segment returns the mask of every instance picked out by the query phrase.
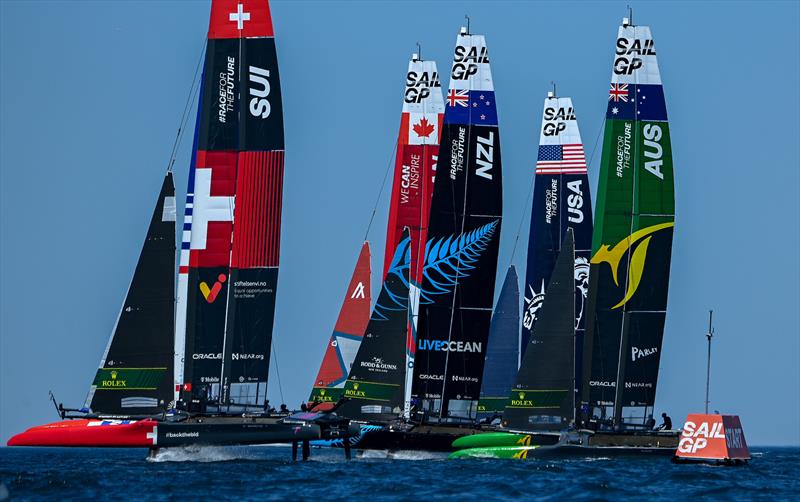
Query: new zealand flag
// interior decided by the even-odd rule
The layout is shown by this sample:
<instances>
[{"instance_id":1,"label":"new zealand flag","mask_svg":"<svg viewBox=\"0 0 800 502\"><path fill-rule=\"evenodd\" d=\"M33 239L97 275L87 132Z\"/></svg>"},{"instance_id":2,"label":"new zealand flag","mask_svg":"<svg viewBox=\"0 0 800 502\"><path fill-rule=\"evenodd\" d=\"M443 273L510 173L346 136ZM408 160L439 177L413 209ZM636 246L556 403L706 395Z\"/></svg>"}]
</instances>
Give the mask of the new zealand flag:
<instances>
[{"instance_id":1,"label":"new zealand flag","mask_svg":"<svg viewBox=\"0 0 800 502\"><path fill-rule=\"evenodd\" d=\"M473 90L471 91L451 89L446 98L447 104L445 112L444 123L449 124L467 124L496 126L498 122L496 106L494 98L494 91L485 91Z\"/></svg>"},{"instance_id":2,"label":"new zealand flag","mask_svg":"<svg viewBox=\"0 0 800 502\"><path fill-rule=\"evenodd\" d=\"M632 84L612 83L609 92L608 105L606 119L612 119L654 121L667 121L667 114L662 84Z\"/></svg>"}]
</instances>

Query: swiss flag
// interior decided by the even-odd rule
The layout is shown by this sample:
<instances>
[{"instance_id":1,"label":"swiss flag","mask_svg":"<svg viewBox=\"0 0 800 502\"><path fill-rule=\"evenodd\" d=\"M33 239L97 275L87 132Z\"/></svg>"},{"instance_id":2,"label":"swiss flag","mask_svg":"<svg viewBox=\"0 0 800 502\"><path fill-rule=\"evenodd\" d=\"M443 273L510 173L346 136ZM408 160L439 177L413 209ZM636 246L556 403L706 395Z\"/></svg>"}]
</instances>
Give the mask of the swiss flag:
<instances>
[{"instance_id":1,"label":"swiss flag","mask_svg":"<svg viewBox=\"0 0 800 502\"><path fill-rule=\"evenodd\" d=\"M273 37L273 30L268 0L212 0L208 39L222 39L256 37Z\"/></svg>"},{"instance_id":2,"label":"swiss flag","mask_svg":"<svg viewBox=\"0 0 800 502\"><path fill-rule=\"evenodd\" d=\"M192 388L192 384L189 382L183 384L183 390L187 392L191 392Z\"/></svg>"}]
</instances>

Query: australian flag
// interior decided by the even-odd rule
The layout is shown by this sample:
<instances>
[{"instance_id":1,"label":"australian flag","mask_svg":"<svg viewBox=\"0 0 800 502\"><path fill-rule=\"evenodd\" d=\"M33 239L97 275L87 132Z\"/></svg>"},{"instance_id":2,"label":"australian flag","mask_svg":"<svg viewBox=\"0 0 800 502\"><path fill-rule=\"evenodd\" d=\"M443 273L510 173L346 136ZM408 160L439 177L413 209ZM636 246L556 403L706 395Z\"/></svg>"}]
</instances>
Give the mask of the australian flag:
<instances>
[{"instance_id":1,"label":"australian flag","mask_svg":"<svg viewBox=\"0 0 800 502\"><path fill-rule=\"evenodd\" d=\"M451 89L446 98L447 104L445 112L444 123L449 124L467 124L497 126L498 122L495 100L494 91L484 91L474 90L468 91Z\"/></svg>"},{"instance_id":2,"label":"australian flag","mask_svg":"<svg viewBox=\"0 0 800 502\"><path fill-rule=\"evenodd\" d=\"M657 121L667 121L667 116L662 84L634 84L612 83L610 85L606 119Z\"/></svg>"}]
</instances>

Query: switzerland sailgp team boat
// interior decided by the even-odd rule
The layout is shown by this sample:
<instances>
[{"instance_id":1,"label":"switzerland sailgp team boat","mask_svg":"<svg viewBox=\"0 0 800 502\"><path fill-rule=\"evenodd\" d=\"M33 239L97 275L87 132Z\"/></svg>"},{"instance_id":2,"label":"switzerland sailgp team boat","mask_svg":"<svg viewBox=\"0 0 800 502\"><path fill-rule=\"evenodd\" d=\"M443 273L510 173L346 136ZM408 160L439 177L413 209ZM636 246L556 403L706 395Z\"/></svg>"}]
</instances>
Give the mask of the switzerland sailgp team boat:
<instances>
[{"instance_id":1,"label":"switzerland sailgp team boat","mask_svg":"<svg viewBox=\"0 0 800 502\"><path fill-rule=\"evenodd\" d=\"M582 365L576 387L567 385L562 367L562 382L547 387L578 391L574 394L539 390L542 384L557 374L556 370L536 375L548 363L537 356L537 364L528 365L527 352L518 376L519 393L510 397L504 415L508 433L462 438L453 447L466 448L453 456L488 456L526 458L529 453L628 454L673 454L679 440L675 431L652 432L652 417L665 319L674 216L674 183L666 108L653 39L649 27L633 25L627 17L619 29L608 104L590 264L585 336L582 353L576 353L567 339L579 340L577 333L571 337L567 327L551 320L552 309L563 310L568 302L561 294L555 297L550 293L566 279L567 272L559 271L570 236L562 247L542 309L542 328L538 323L527 349L528 353L549 352L553 357L576 356L560 364L571 369ZM555 445L544 446L542 429L560 435ZM540 335L546 336L541 351L535 342Z\"/></svg>"},{"instance_id":2,"label":"switzerland sailgp team boat","mask_svg":"<svg viewBox=\"0 0 800 502\"><path fill-rule=\"evenodd\" d=\"M86 409L60 411L65 421L33 428L10 439L9 445L52 446L146 446L152 448L185 444L241 444L302 441L350 435L348 421L331 414L301 414L281 417L269 416L265 407L278 269L284 157L283 116L275 43L269 6L267 0L213 0L184 218L174 324L174 298L175 206L172 173L167 173L128 295L90 391Z\"/></svg>"}]
</instances>

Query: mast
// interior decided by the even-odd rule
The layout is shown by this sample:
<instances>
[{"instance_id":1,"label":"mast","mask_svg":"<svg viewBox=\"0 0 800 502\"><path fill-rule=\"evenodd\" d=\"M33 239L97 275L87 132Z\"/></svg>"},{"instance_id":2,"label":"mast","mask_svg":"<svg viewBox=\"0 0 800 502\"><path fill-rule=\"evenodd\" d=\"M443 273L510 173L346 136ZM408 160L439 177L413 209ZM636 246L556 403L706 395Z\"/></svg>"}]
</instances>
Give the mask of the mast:
<instances>
[{"instance_id":1,"label":"mast","mask_svg":"<svg viewBox=\"0 0 800 502\"><path fill-rule=\"evenodd\" d=\"M182 400L203 410L208 402L222 407L231 403L231 396L236 395L236 405L261 404L266 393L279 259L281 209L284 149L282 107L276 52L269 6L267 0L212 0L208 37L193 157L190 171L179 274L176 361L183 348L182 367L176 368L175 379Z\"/></svg>"},{"instance_id":2,"label":"mast","mask_svg":"<svg viewBox=\"0 0 800 502\"><path fill-rule=\"evenodd\" d=\"M174 281L176 222L175 191L172 172L168 171L165 175L136 267L123 304L87 397L85 406L95 413L122 415L154 414L167 409L172 399L172 333L174 322Z\"/></svg>"},{"instance_id":3,"label":"mast","mask_svg":"<svg viewBox=\"0 0 800 502\"><path fill-rule=\"evenodd\" d=\"M706 334L708 344L707 353L707 373L706 386L705 409L705 414L708 414L708 411L710 402L709 398L710 382L711 349L711 344L714 331L712 326L713 314L713 310L709 310L709 325L708 330Z\"/></svg>"},{"instance_id":4,"label":"mast","mask_svg":"<svg viewBox=\"0 0 800 502\"><path fill-rule=\"evenodd\" d=\"M607 111L595 217L588 304L588 321L583 359L582 404L589 408L589 419L601 421L618 429L624 429L623 413L633 413L643 422L654 404L666 310L674 219L674 180L666 108L654 43L649 27L631 25L627 17L618 30Z\"/></svg>"},{"instance_id":5,"label":"mast","mask_svg":"<svg viewBox=\"0 0 800 502\"><path fill-rule=\"evenodd\" d=\"M480 392L485 352L492 310L502 212L502 175L497 112L487 46L483 35L472 35L463 27L456 42L443 124L439 165L444 167L438 174L434 188L420 299L419 321L412 393L430 417L474 419Z\"/></svg>"}]
</instances>

